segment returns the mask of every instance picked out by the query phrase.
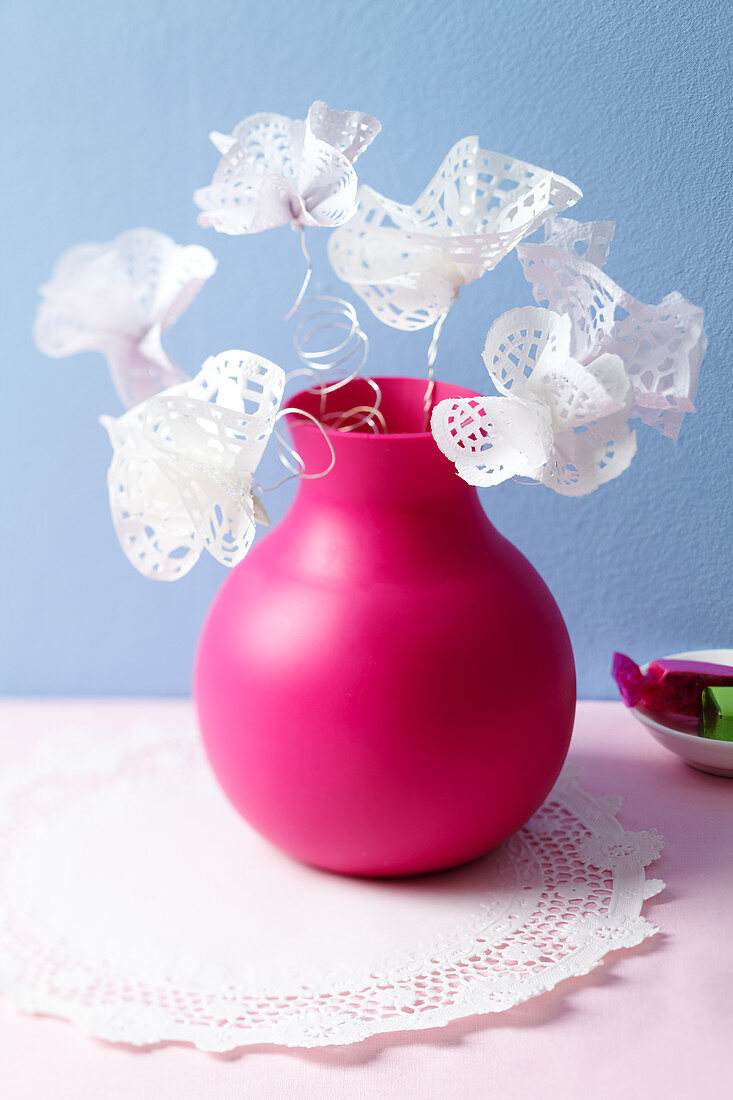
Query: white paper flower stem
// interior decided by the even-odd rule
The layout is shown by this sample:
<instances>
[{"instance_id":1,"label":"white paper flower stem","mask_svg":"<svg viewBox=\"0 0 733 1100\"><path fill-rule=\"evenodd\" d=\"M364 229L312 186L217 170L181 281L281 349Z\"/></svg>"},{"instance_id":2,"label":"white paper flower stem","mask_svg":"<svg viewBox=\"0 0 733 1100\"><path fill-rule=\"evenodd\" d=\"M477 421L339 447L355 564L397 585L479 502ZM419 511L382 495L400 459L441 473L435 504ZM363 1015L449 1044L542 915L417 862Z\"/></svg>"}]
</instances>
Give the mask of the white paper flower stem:
<instances>
[{"instance_id":1,"label":"white paper flower stem","mask_svg":"<svg viewBox=\"0 0 733 1100\"><path fill-rule=\"evenodd\" d=\"M423 431L428 431L430 422L430 415L432 407L432 401L435 384L434 370L437 353L438 340L449 311L445 311L436 321L428 351L427 360L428 372L427 376L428 381L424 399L423 414Z\"/></svg>"},{"instance_id":2,"label":"white paper flower stem","mask_svg":"<svg viewBox=\"0 0 733 1100\"><path fill-rule=\"evenodd\" d=\"M289 321L299 309L302 303L312 276L312 260L307 248L305 236L305 227L300 226L300 241L301 249L306 261L307 267L305 275L299 291L294 303L284 318L285 322Z\"/></svg>"},{"instance_id":3,"label":"white paper flower stem","mask_svg":"<svg viewBox=\"0 0 733 1100\"><path fill-rule=\"evenodd\" d=\"M362 376L369 354L369 339L361 327L353 304L346 300L326 295L320 295L307 299L302 305L301 316L293 337L294 350L304 366L288 374L287 381L302 377L316 380L316 385L309 391L320 395L320 419L329 427L344 431L354 431L366 425L376 432L387 430L384 418L379 410L382 398L381 387L371 378L362 379L374 390L375 397L371 405L359 405L343 410L327 411L327 396ZM345 374L330 381L324 380L324 374L344 369ZM332 334L324 347L322 338L324 333Z\"/></svg>"},{"instance_id":4,"label":"white paper flower stem","mask_svg":"<svg viewBox=\"0 0 733 1100\"><path fill-rule=\"evenodd\" d=\"M334 448L321 421L307 411L293 407L287 407L279 411L275 418L273 429L273 435L278 445L278 456L281 463L290 473L270 487L256 486L258 492L262 494L276 490L284 484L294 479L317 480L324 477L332 471L336 461ZM319 430L330 453L328 465L322 470L307 474L305 463L301 455L283 436L279 429L279 420L288 415L301 417L312 423Z\"/></svg>"}]
</instances>

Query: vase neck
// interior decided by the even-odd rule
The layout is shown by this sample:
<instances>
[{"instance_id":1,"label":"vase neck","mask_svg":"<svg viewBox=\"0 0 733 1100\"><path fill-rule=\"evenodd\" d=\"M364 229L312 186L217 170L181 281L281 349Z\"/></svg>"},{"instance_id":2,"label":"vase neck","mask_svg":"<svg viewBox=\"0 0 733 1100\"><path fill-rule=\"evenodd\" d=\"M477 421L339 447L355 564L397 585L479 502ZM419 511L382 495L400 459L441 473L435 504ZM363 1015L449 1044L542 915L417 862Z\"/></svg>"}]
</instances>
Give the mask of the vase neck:
<instances>
[{"instance_id":1,"label":"vase neck","mask_svg":"<svg viewBox=\"0 0 733 1100\"><path fill-rule=\"evenodd\" d=\"M348 503L349 507L359 505L395 505L406 508L423 507L430 502L452 502L453 507L468 503L476 496L476 490L458 477L453 466L438 449L431 435L416 435L412 437L369 437L355 433L329 432L329 441L333 449L333 468L322 477L301 478L298 491L298 500ZM306 473L313 474L328 468L331 458L329 447L318 428L302 421L291 426L294 447L303 461Z\"/></svg>"},{"instance_id":2,"label":"vase neck","mask_svg":"<svg viewBox=\"0 0 733 1100\"><path fill-rule=\"evenodd\" d=\"M333 468L322 478L301 478L294 505L270 540L269 560L279 560L286 571L294 554L298 560L298 569L316 583L333 583L335 578L355 577L366 584L379 577L381 583L408 584L418 576L433 578L438 583L470 583L491 565L499 536L485 516L475 488L459 478L452 463L439 450L431 434L422 431L424 381L420 379L379 379L386 424L404 429L377 435L370 432L327 430L328 443L317 426L294 413L287 416L293 444L310 475L328 467L331 457L328 442L333 447ZM288 404L316 415L320 400L317 395L300 395ZM437 398L471 395L469 391L437 384ZM341 396L342 410L364 404L363 394ZM407 394L408 405L400 404Z\"/></svg>"},{"instance_id":3,"label":"vase neck","mask_svg":"<svg viewBox=\"0 0 733 1100\"><path fill-rule=\"evenodd\" d=\"M363 380L359 379L328 395L324 406L318 393L303 393L288 401L288 407L294 411L286 417L295 449L302 459L306 473L312 475L327 469L333 452L332 470L324 476L300 479L299 500L347 501L352 505L390 502L406 508L423 507L430 500L471 507L477 493L457 476L454 466L439 450L430 432L423 430L425 381L417 378L378 378L381 400L380 409L389 430L379 435L367 428L353 431L322 430L295 410L301 410L313 417L366 405L374 400L374 393ZM445 383L436 383L433 403L448 398L475 396L474 392Z\"/></svg>"}]
</instances>

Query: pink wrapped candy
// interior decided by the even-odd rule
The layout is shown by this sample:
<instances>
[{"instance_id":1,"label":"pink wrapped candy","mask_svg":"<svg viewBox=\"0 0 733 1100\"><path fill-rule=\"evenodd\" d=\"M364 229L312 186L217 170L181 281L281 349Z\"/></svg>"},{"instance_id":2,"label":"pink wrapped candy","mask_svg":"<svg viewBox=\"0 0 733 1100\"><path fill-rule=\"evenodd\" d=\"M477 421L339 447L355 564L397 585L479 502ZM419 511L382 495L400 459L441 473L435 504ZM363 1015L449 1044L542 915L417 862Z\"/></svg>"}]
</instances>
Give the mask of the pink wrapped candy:
<instances>
[{"instance_id":1,"label":"pink wrapped candy","mask_svg":"<svg viewBox=\"0 0 733 1100\"><path fill-rule=\"evenodd\" d=\"M668 724L695 731L701 711L702 690L708 686L733 686L733 667L698 661L679 659L664 659L652 661L645 673L628 657L616 651L613 658L612 673L624 703L628 706L639 706Z\"/></svg>"}]
</instances>

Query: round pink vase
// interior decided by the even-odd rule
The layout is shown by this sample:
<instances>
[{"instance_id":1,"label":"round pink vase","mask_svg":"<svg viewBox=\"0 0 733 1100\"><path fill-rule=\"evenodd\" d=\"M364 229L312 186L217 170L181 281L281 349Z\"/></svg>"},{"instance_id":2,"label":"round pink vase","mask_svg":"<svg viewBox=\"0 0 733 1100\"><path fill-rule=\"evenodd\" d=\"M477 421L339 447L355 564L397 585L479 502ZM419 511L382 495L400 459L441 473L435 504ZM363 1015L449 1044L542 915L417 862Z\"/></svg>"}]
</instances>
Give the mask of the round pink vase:
<instances>
[{"instance_id":1,"label":"round pink vase","mask_svg":"<svg viewBox=\"0 0 733 1100\"><path fill-rule=\"evenodd\" d=\"M554 599L533 566L489 523L474 489L462 481L422 426L424 379L379 378L389 434L328 431L335 451L335 469L321 480L301 480L291 511L230 574L213 604L201 636L195 672L195 698L206 751L218 781L237 810L267 839L302 861L334 871L371 876L412 874L450 867L486 853L521 827L542 803L554 783L567 753L575 707L574 663L567 630ZM294 416L288 418L295 446L310 472L324 469L330 456L316 427ZM359 380L330 395L328 409L347 409L370 400L371 390ZM438 382L434 400L475 395L463 388ZM287 403L317 414L320 399L303 393Z\"/></svg>"}]
</instances>

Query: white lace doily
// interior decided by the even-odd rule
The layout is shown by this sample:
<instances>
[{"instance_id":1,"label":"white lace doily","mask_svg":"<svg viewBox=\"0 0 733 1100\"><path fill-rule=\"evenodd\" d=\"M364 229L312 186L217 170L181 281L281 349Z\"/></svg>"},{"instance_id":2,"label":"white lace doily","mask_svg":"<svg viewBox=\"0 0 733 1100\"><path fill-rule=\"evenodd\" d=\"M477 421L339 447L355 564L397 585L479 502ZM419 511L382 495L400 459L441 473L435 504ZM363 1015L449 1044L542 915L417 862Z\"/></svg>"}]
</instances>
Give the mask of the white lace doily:
<instances>
[{"instance_id":1,"label":"white lace doily","mask_svg":"<svg viewBox=\"0 0 733 1100\"><path fill-rule=\"evenodd\" d=\"M634 946L657 930L641 914L642 901L662 889L661 881L645 879L644 867L659 856L663 842L656 832L626 832L616 820L620 800L591 798L568 771L530 824L497 851L461 869L412 880L378 881L354 880L319 872L290 860L263 841L228 806L209 773L193 728L139 728L122 738L87 732L74 739L64 735L31 766L4 779L0 793L0 989L18 1009L70 1019L94 1037L141 1045L173 1040L220 1052L256 1042L303 1046L352 1043L377 1033L439 1026L470 1014L502 1011L596 966L611 949Z\"/></svg>"}]
</instances>

